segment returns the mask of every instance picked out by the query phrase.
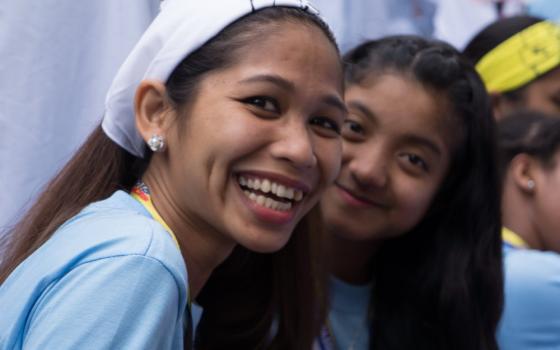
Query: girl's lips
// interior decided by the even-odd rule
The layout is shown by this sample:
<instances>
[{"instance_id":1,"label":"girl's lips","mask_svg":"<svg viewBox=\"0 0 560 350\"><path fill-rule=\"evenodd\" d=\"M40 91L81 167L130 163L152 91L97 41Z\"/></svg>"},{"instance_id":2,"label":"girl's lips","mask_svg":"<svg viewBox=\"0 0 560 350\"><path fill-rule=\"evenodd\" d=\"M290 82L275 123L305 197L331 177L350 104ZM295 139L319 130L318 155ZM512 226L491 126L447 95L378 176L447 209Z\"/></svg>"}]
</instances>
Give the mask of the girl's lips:
<instances>
[{"instance_id":1,"label":"girl's lips","mask_svg":"<svg viewBox=\"0 0 560 350\"><path fill-rule=\"evenodd\" d=\"M348 205L353 207L364 208L379 207L384 209L388 207L386 204L382 203L366 198L359 196L337 183L335 183L335 187L337 188L338 192L342 198Z\"/></svg>"}]
</instances>

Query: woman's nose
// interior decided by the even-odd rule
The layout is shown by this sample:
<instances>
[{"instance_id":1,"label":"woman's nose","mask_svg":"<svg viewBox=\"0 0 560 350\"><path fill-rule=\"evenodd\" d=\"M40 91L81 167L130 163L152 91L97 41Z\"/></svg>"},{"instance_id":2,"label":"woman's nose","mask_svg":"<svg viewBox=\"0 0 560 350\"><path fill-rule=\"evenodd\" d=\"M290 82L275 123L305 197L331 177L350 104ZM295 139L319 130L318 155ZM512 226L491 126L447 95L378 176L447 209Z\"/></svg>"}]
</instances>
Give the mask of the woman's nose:
<instances>
[{"instance_id":1,"label":"woman's nose","mask_svg":"<svg viewBox=\"0 0 560 350\"><path fill-rule=\"evenodd\" d=\"M315 152L313 140L311 132L304 123L286 123L280 132L277 140L272 147L272 153L274 157L288 161L296 168L310 168L317 165L317 159Z\"/></svg>"}]
</instances>

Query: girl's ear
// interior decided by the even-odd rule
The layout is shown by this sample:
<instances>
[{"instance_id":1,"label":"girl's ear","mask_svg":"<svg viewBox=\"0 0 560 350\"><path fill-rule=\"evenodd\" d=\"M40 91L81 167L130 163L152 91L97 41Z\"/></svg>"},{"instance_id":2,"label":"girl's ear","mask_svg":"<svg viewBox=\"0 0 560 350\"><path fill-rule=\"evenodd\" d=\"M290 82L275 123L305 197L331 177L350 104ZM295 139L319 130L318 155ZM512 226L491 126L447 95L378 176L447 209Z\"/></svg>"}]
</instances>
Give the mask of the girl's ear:
<instances>
[{"instance_id":1,"label":"girl's ear","mask_svg":"<svg viewBox=\"0 0 560 350\"><path fill-rule=\"evenodd\" d=\"M171 113L172 109L167 98L165 85L161 81L145 80L141 82L136 91L134 102L136 125L138 131L145 141L148 141L152 136L157 135L165 138L167 130L168 130L173 118Z\"/></svg>"},{"instance_id":2,"label":"girl's ear","mask_svg":"<svg viewBox=\"0 0 560 350\"><path fill-rule=\"evenodd\" d=\"M518 190L526 194L531 196L535 193L535 189L537 185L536 180L538 178L537 173L541 168L538 160L525 153L520 153L513 158L510 164L511 173L515 185Z\"/></svg>"}]
</instances>

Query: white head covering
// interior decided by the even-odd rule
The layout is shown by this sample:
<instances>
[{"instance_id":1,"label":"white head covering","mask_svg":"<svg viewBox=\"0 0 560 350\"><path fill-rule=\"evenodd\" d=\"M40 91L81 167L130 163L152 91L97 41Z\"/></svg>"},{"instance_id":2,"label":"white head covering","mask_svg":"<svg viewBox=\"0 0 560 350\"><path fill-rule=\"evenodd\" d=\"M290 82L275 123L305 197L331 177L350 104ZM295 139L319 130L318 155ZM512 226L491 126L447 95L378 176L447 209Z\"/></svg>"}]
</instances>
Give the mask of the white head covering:
<instances>
[{"instance_id":1,"label":"white head covering","mask_svg":"<svg viewBox=\"0 0 560 350\"><path fill-rule=\"evenodd\" d=\"M200 47L234 21L254 11L265 7L278 6L297 7L318 14L307 0L166 0L162 3L160 13L154 20L120 68L107 94L105 106L105 113L102 125L104 132L116 143L139 158L144 156L144 141L136 129L133 103L136 90L140 82L145 79L152 79L166 82L174 68L188 55Z\"/></svg>"}]
</instances>

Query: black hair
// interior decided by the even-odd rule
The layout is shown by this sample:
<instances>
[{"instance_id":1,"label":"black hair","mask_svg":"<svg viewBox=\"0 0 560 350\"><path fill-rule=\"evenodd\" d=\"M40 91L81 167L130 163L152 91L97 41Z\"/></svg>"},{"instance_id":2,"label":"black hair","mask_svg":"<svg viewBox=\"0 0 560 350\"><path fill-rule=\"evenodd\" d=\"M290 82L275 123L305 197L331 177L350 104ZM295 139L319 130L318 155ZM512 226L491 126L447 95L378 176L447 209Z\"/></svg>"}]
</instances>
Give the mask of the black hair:
<instances>
[{"instance_id":1,"label":"black hair","mask_svg":"<svg viewBox=\"0 0 560 350\"><path fill-rule=\"evenodd\" d=\"M539 160L543 166L550 168L555 166L554 156L560 148L560 116L553 116L530 110L523 110L517 112L502 120L498 124L498 144L500 159L500 168L503 179L511 161L516 155L524 153L529 155Z\"/></svg>"},{"instance_id":2,"label":"black hair","mask_svg":"<svg viewBox=\"0 0 560 350\"><path fill-rule=\"evenodd\" d=\"M520 15L497 20L484 28L471 39L463 51L464 55L475 64L476 64L488 53L500 44L514 35L535 24L545 20L542 18L525 15ZM526 84L518 88L504 93L503 94L505 98L513 102L518 102L524 99Z\"/></svg>"},{"instance_id":3,"label":"black hair","mask_svg":"<svg viewBox=\"0 0 560 350\"><path fill-rule=\"evenodd\" d=\"M425 216L413 229L399 237L385 242L375 257L373 268L374 278L371 306L372 322L370 348L380 350L416 349L497 350L495 333L501 313L503 301L503 281L500 230L500 198L496 164L495 126L491 113L489 98L482 83L473 66L448 44L412 36L394 36L363 43L346 54L344 60L347 86L359 85L367 78L386 73L402 75L419 83L447 102L453 143L451 151L449 169Z\"/></svg>"},{"instance_id":4,"label":"black hair","mask_svg":"<svg viewBox=\"0 0 560 350\"><path fill-rule=\"evenodd\" d=\"M314 273L318 267L309 230L311 225L319 224L320 220L311 212L297 226L287 245L278 252L270 254L257 254L240 247L211 275L207 285L200 292L198 301L204 309L197 332L197 349L201 350L229 348L238 349L309 349L321 326L324 304L321 297L320 274ZM58 228L90 203L107 198L117 190L129 191L146 168L152 153L147 149L145 160L135 157L112 141L99 125L61 172L51 181L30 210L12 230L6 233L6 250L0 265L0 284L4 281L19 264L49 239ZM314 28L319 28L338 52L332 33L318 17L302 9L278 6L258 10L235 21L182 61L173 71L166 84L169 100L179 110L195 98L198 85L205 76L211 72L226 68L238 61L243 49L262 36L263 32L287 22L292 22ZM273 321L277 326L277 331L272 335Z\"/></svg>"}]
</instances>

